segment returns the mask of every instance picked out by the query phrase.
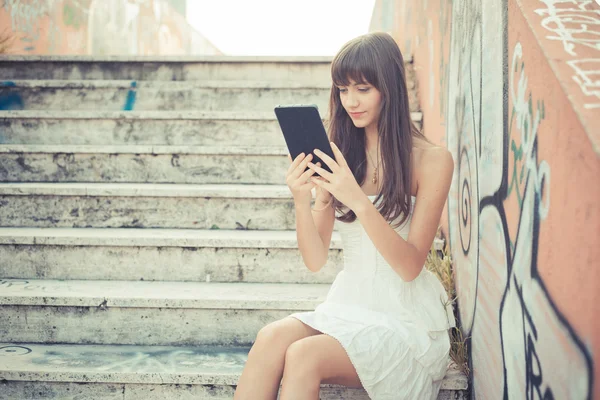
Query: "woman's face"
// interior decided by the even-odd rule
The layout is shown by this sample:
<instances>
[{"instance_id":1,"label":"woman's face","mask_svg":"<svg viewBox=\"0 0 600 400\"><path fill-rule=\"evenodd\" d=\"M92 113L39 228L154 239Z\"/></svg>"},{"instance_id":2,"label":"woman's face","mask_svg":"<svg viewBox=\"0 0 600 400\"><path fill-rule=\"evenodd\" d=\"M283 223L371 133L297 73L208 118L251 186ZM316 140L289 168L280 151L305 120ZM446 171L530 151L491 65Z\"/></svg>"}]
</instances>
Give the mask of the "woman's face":
<instances>
[{"instance_id":1,"label":"woman's face","mask_svg":"<svg viewBox=\"0 0 600 400\"><path fill-rule=\"evenodd\" d=\"M338 86L338 88L342 105L352 120L355 126L359 128L377 128L380 113L381 97L381 93L373 86L369 84L359 84L351 79L349 86Z\"/></svg>"}]
</instances>

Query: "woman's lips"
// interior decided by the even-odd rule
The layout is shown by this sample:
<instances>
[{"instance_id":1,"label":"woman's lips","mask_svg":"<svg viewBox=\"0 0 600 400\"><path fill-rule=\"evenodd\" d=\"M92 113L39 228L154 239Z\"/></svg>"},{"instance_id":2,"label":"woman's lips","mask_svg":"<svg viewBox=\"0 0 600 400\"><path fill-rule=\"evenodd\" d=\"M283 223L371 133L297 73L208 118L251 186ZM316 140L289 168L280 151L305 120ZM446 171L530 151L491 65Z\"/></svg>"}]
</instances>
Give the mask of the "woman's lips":
<instances>
[{"instance_id":1,"label":"woman's lips","mask_svg":"<svg viewBox=\"0 0 600 400\"><path fill-rule=\"evenodd\" d=\"M364 112L351 112L349 113L351 117L356 118L357 118L364 114Z\"/></svg>"}]
</instances>

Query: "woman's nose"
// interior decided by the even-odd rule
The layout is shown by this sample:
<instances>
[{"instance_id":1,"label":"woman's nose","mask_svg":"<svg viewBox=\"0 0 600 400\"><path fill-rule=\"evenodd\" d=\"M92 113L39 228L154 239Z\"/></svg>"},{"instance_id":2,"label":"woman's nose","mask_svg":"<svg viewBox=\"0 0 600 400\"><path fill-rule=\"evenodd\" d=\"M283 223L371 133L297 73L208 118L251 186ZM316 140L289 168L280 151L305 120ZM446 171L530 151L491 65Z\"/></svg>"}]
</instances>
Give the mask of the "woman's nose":
<instances>
[{"instance_id":1,"label":"woman's nose","mask_svg":"<svg viewBox=\"0 0 600 400\"><path fill-rule=\"evenodd\" d=\"M347 107L351 107L350 108L359 106L358 105L358 100L357 96L351 93L348 93L346 97L346 101Z\"/></svg>"}]
</instances>

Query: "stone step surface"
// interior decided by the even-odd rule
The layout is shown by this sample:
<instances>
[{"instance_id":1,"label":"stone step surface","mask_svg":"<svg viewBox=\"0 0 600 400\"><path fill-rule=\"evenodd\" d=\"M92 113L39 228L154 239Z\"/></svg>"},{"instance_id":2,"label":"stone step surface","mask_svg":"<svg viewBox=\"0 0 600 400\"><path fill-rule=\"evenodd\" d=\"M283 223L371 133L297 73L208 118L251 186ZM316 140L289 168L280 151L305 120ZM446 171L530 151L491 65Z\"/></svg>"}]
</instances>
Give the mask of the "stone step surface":
<instances>
[{"instance_id":1,"label":"stone step surface","mask_svg":"<svg viewBox=\"0 0 600 400\"><path fill-rule=\"evenodd\" d=\"M121 228L245 229L276 230L295 230L295 214L293 210L293 200L287 186L279 185L215 185L104 183L37 183L0 183L0 222L5 227L24 227Z\"/></svg>"},{"instance_id":2,"label":"stone step surface","mask_svg":"<svg viewBox=\"0 0 600 400\"><path fill-rule=\"evenodd\" d=\"M156 184L130 183L0 183L0 220L3 227L73 228L171 228L192 229L295 230L294 202L288 187L284 185L234 185Z\"/></svg>"},{"instance_id":3,"label":"stone step surface","mask_svg":"<svg viewBox=\"0 0 600 400\"><path fill-rule=\"evenodd\" d=\"M0 343L0 391L9 399L28 400L32 399L109 400L139 400L190 399L231 400L236 386L248 356L249 348L145 346L69 345ZM442 382L438 400L466 399L467 379L450 361L446 376ZM369 400L364 390L323 384L320 393L321 400Z\"/></svg>"},{"instance_id":4,"label":"stone step surface","mask_svg":"<svg viewBox=\"0 0 600 400\"><path fill-rule=\"evenodd\" d=\"M327 264L317 273L311 272L304 264L298 249L295 231L202 230L146 229L112 229L26 228L0 228L0 260L12 260L6 263L0 263L0 278L33 279L167 281L275 283L331 283L343 266L342 244L338 232L333 232Z\"/></svg>"},{"instance_id":5,"label":"stone step surface","mask_svg":"<svg viewBox=\"0 0 600 400\"><path fill-rule=\"evenodd\" d=\"M127 145L0 145L0 182L78 182L153 183L236 184L285 184L285 175L290 164L287 155L287 148L253 146L249 147Z\"/></svg>"},{"instance_id":6,"label":"stone step surface","mask_svg":"<svg viewBox=\"0 0 600 400\"><path fill-rule=\"evenodd\" d=\"M28 279L129 280L156 281L164 280L179 281L292 283L331 283L343 266L343 254L339 234L333 231L328 262L317 274L309 271L303 263L298 249L295 231L198 230L140 229L0 228L0 258L13 262L0 264L0 276L6 278ZM443 240L436 238L434 245L439 251L443 246Z\"/></svg>"},{"instance_id":7,"label":"stone step surface","mask_svg":"<svg viewBox=\"0 0 600 400\"><path fill-rule=\"evenodd\" d=\"M247 346L251 344L259 330L268 323L286 317L294 312L312 310L324 300L330 284L290 284L178 282L21 280L1 279L0 287L0 337L9 342L93 344L176 345L191 345Z\"/></svg>"},{"instance_id":8,"label":"stone step surface","mask_svg":"<svg viewBox=\"0 0 600 400\"><path fill-rule=\"evenodd\" d=\"M328 84L330 80L330 64L333 57L266 57L198 56L182 57L108 56L102 57L92 56L5 56L0 63L0 74L3 80L31 79L92 80L153 80L176 81L215 80L229 80L290 81L309 84Z\"/></svg>"},{"instance_id":9,"label":"stone step surface","mask_svg":"<svg viewBox=\"0 0 600 400\"><path fill-rule=\"evenodd\" d=\"M41 111L0 111L0 144L79 145L136 145L203 146L273 146L278 148L285 147L285 142L274 112L236 112L214 111L209 112L195 111L182 112L178 111L122 111L118 112L98 111ZM410 113L414 121L420 126L422 118L422 112ZM322 118L328 117L324 110L319 110Z\"/></svg>"},{"instance_id":10,"label":"stone step surface","mask_svg":"<svg viewBox=\"0 0 600 400\"><path fill-rule=\"evenodd\" d=\"M322 111L328 108L330 85L305 85L261 82L255 83L233 82L184 82L162 81L122 81L58 80L17 80L0 82L0 97L3 109L28 110L94 110L120 111L183 110L255 111L270 112L278 104L316 104Z\"/></svg>"},{"instance_id":11,"label":"stone step surface","mask_svg":"<svg viewBox=\"0 0 600 400\"><path fill-rule=\"evenodd\" d=\"M276 283L332 283L336 275L343 267L343 253L341 239L338 233L333 231L327 264L317 273L309 271L303 263L298 249L295 231L202 230L148 229L0 228L0 259L13 261L0 264L0 277L22 279L128 280L152 281L233 282ZM434 249L441 250L444 244L443 240L435 238Z\"/></svg>"},{"instance_id":12,"label":"stone step surface","mask_svg":"<svg viewBox=\"0 0 600 400\"><path fill-rule=\"evenodd\" d=\"M342 267L343 255L338 235L334 232L328 265L315 275L302 264L296 241L292 199L277 172L287 168L285 144L272 109L280 103L318 103L322 118L327 115L331 58L229 57L8 57L0 61L0 96L5 109L47 109L31 111L0 111L0 182L0 196L0 240L0 266L0 342L0 393L0 398L34 399L153 399L178 398L231 399L250 346L259 329L296 311L311 310L324 300L332 280ZM439 398L465 398L466 380L450 368ZM367 399L365 391L324 385L321 399ZM417 105L412 66L406 63L410 104ZM411 117L417 122L423 117L415 111Z\"/></svg>"}]
</instances>

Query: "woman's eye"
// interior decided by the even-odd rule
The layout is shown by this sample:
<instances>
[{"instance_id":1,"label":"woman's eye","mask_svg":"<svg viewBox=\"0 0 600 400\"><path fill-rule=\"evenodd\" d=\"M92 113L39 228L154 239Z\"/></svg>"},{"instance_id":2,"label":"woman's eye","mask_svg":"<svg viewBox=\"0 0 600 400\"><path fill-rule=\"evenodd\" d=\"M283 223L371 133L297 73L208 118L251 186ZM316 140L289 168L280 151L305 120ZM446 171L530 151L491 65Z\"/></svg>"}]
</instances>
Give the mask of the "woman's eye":
<instances>
[{"instance_id":1,"label":"woman's eye","mask_svg":"<svg viewBox=\"0 0 600 400\"><path fill-rule=\"evenodd\" d=\"M342 88L338 88L339 92L341 93L345 93L347 90L348 89Z\"/></svg>"},{"instance_id":2,"label":"woman's eye","mask_svg":"<svg viewBox=\"0 0 600 400\"><path fill-rule=\"evenodd\" d=\"M367 87L368 88L359 88L357 89L361 92L367 92L371 89Z\"/></svg>"}]
</instances>

